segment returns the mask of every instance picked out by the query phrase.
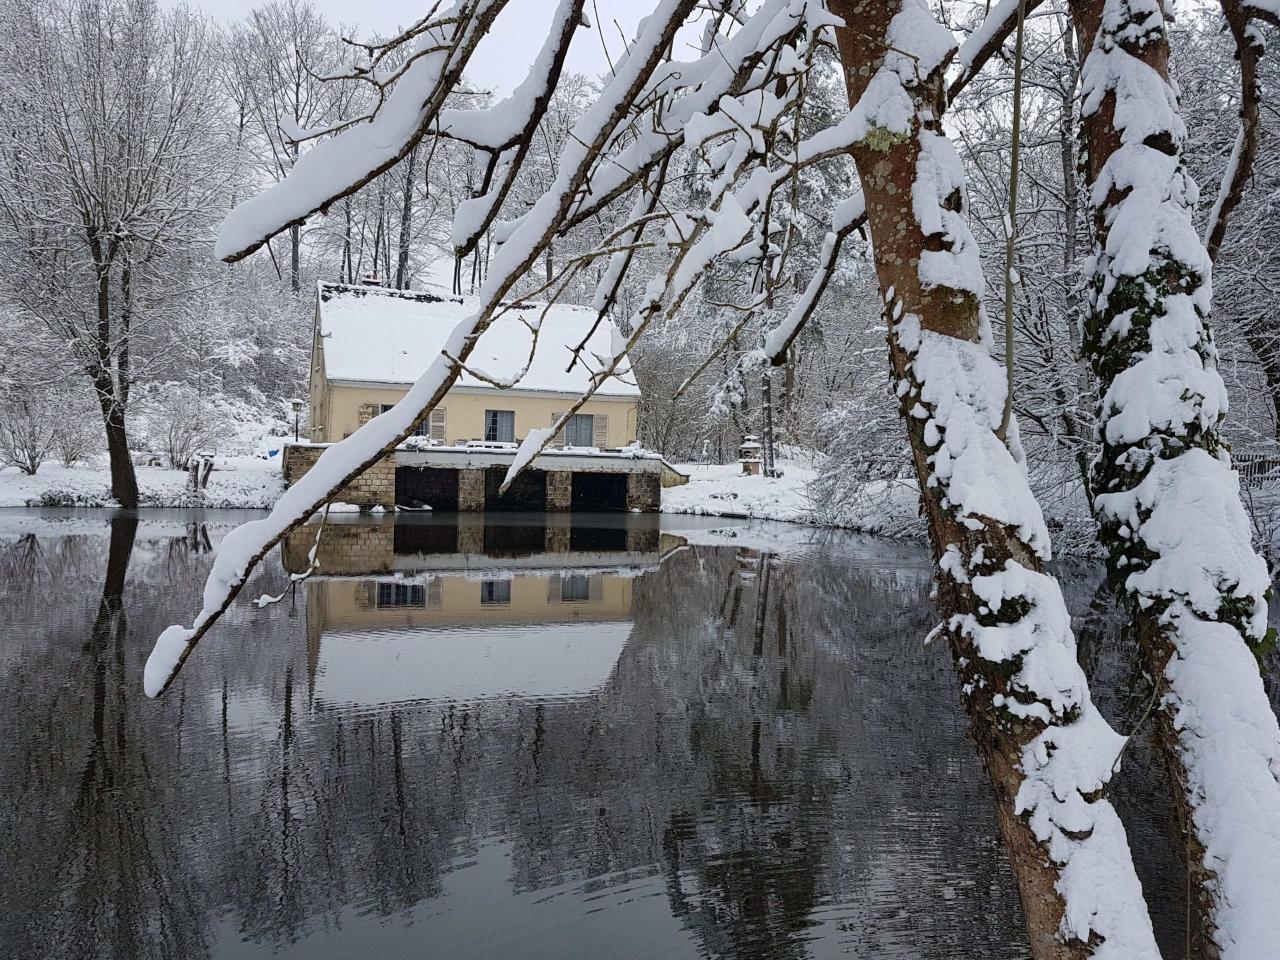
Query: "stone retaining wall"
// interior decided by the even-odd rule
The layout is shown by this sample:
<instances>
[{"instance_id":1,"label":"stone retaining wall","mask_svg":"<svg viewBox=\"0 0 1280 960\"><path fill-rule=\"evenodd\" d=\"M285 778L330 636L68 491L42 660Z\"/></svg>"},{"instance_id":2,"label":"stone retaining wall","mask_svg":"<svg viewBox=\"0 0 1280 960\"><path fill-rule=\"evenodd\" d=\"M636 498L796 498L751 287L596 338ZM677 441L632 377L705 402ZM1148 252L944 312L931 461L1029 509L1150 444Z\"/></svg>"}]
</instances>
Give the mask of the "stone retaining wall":
<instances>
[{"instance_id":1,"label":"stone retaining wall","mask_svg":"<svg viewBox=\"0 0 1280 960\"><path fill-rule=\"evenodd\" d=\"M393 454L381 458L361 475L341 490L334 500L364 507L382 506L389 509L395 505L395 459ZM286 485L290 486L313 467L326 447L296 444L285 444L284 449L283 475Z\"/></svg>"},{"instance_id":2,"label":"stone retaining wall","mask_svg":"<svg viewBox=\"0 0 1280 960\"><path fill-rule=\"evenodd\" d=\"M627 478L627 501L626 506L629 511L656 512L660 510L661 504L661 480L659 475L655 473L630 473Z\"/></svg>"},{"instance_id":3,"label":"stone retaining wall","mask_svg":"<svg viewBox=\"0 0 1280 960\"><path fill-rule=\"evenodd\" d=\"M338 493L334 500L363 507L381 506L390 510L396 503L396 458L394 454L383 457ZM634 472L626 474L626 508L631 511L654 512L660 510L662 480L657 472ZM457 510L461 512L483 512L486 507L486 470L482 468L464 468L457 470ZM327 447L322 445L286 444L284 448L283 472L286 485L291 485L311 469ZM572 507L574 471L566 470L546 472L545 509L549 512L569 511ZM442 471L448 467L433 468Z\"/></svg>"}]
</instances>

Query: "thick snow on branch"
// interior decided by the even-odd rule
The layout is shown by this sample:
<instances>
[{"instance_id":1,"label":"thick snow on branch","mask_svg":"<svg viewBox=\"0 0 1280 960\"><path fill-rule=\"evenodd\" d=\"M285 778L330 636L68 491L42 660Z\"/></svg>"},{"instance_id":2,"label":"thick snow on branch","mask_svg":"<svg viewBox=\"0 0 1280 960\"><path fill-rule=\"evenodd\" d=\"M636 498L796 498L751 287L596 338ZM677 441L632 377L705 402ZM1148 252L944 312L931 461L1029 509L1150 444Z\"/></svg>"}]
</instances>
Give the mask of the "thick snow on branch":
<instances>
[{"instance_id":1,"label":"thick snow on branch","mask_svg":"<svg viewBox=\"0 0 1280 960\"><path fill-rule=\"evenodd\" d=\"M458 0L436 18L442 24L424 32L417 41L423 53L409 65L368 123L357 124L317 144L299 158L285 179L238 205L225 220L215 246L215 256L225 260L240 259L289 226L300 222L351 192L404 157L423 134L444 101L452 77L457 77L491 14L502 6L506 0ZM461 17L461 26L449 21Z\"/></svg>"},{"instance_id":2,"label":"thick snow on branch","mask_svg":"<svg viewBox=\"0 0 1280 960\"><path fill-rule=\"evenodd\" d=\"M964 73L973 70L976 61L986 48L998 41L1002 34L1007 36L1010 26L1016 18L1020 4L1026 3L1028 0L1000 0L997 4L988 11L982 21L968 36L960 46L956 56L956 63Z\"/></svg>"},{"instance_id":3,"label":"thick snow on branch","mask_svg":"<svg viewBox=\"0 0 1280 960\"><path fill-rule=\"evenodd\" d=\"M818 265L802 292L784 318L765 335L763 351L770 360L779 358L795 338L799 330L811 317L836 268L843 239L865 215L865 198L858 194L839 203L832 216L829 231L825 234Z\"/></svg>"},{"instance_id":4,"label":"thick snow on branch","mask_svg":"<svg viewBox=\"0 0 1280 960\"><path fill-rule=\"evenodd\" d=\"M556 61L561 58L567 45L562 38L581 22L582 0L561 0L546 27L546 38L527 76L510 95L491 107L478 110L447 109L440 112L438 126L441 133L492 152L499 152L513 146L526 130L531 118L539 115L535 107L536 102L548 98L559 76Z\"/></svg>"}]
</instances>

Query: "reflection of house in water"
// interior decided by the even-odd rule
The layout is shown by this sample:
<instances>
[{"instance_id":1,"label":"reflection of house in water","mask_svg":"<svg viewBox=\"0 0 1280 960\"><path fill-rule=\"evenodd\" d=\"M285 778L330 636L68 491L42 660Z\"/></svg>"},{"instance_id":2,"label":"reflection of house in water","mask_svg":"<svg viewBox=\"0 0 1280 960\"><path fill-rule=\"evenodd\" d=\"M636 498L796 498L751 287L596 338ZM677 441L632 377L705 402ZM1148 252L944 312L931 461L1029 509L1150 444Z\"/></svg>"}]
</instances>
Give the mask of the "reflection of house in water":
<instances>
[{"instance_id":1,"label":"reflection of house in water","mask_svg":"<svg viewBox=\"0 0 1280 960\"><path fill-rule=\"evenodd\" d=\"M318 571L305 588L310 686L314 698L339 705L426 700L465 700L507 696L560 697L586 694L604 685L631 633L633 578L658 566L662 556L680 542L661 535L651 519L630 516L594 521L590 527L540 515L499 520L480 516L439 519L429 516L329 524L323 531L317 553ZM284 546L285 565L291 572L305 571L317 531L313 525L295 532Z\"/></svg>"}]
</instances>

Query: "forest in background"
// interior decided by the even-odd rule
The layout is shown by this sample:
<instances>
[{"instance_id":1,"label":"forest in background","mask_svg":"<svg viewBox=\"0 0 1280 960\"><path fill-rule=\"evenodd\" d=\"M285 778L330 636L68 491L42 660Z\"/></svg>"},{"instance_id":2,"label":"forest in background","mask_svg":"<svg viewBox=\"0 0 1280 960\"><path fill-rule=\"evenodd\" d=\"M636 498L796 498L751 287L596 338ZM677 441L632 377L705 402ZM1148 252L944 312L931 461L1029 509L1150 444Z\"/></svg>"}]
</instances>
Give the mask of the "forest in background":
<instances>
[{"instance_id":1,"label":"forest in background","mask_svg":"<svg viewBox=\"0 0 1280 960\"><path fill-rule=\"evenodd\" d=\"M234 268L216 261L211 248L217 225L237 201L287 174L302 149L294 137L335 124L368 106L368 86L340 78L359 53L352 28L328 22L307 0L273 0L233 24L219 24L192 8L163 9L153 0L6 0L0 7L7 140L0 152L0 241L10 268L0 280L0 325L8 348L0 363L0 459L30 471L44 461L91 462L113 443L137 451L161 451L178 468L199 448L232 450L267 424L287 433L289 398L305 394L315 280L376 281L400 288L451 285L454 293L470 294L484 277L495 237L490 230L465 258L454 257L453 217L484 186L485 155L462 141L441 139L420 146L384 175ZM772 395L772 432L784 453L816 458L815 509L833 522L856 526L915 483L882 355L885 329L866 240L853 236L814 315L777 368L760 354L761 320L735 308L757 280L749 268L700 283L669 330L654 330L635 351L635 371L644 389L640 441L674 461L730 462L744 434L766 432L763 404ZM1087 549L1093 538L1084 481L1094 454L1094 384L1080 355L1079 310L1091 241L1078 138L1079 79L1064 11L1048 7L1029 21L1023 99L1015 309L1015 402L1034 490L1067 549ZM1280 351L1270 314L1276 293L1276 249L1267 240L1280 226L1275 111L1263 109L1249 201L1238 210L1215 267L1216 332L1233 409L1227 435L1255 495L1248 500L1257 540L1269 548L1279 525L1258 480L1276 465ZM988 314L1001 316L1009 181L1011 64L996 58L950 108L949 128L970 174L969 219L984 255ZM1188 128L1187 164L1209 199L1197 211L1203 222L1233 151L1240 97L1237 80L1221 68L1235 48L1219 17L1193 9L1169 33ZM568 132L598 95L600 78L563 77L501 210L506 219L520 216L553 179ZM826 164L799 179L790 265L798 287L820 257L829 212L855 174ZM596 215L547 250L522 291L546 296L545 282L608 233L609 222ZM838 65L828 57L805 100L806 121L820 127L848 109ZM688 151L670 185L693 199L707 192L712 174ZM555 291L559 301L591 304L602 269L596 266ZM921 536L924 524L901 510L884 509L880 531ZM464 83L452 97L461 109L492 106L495 93ZM621 289L617 313L625 316L642 291L631 284ZM1275 60L1263 57L1258 67L1264 88L1277 78ZM976 21L949 24L961 34Z\"/></svg>"},{"instance_id":2,"label":"forest in background","mask_svg":"<svg viewBox=\"0 0 1280 960\"><path fill-rule=\"evenodd\" d=\"M0 458L29 470L53 458L69 464L98 458L112 443L137 451L170 451L174 467L201 447L228 450L266 424L287 433L289 397L304 396L315 280L374 281L405 289L445 284L466 295L483 279L496 238L490 229L464 259L454 256L453 217L484 186L486 156L464 142L444 138L417 147L390 171L237 266L221 264L211 255L216 226L237 201L287 174L303 147L294 139L368 108L369 86L339 78L359 54L351 29L328 21L304 0L272 0L238 23L218 24L192 8L163 9L153 0L6 0L0 7L6 140L0 151L0 240L9 268L0 279L0 323L8 350L0 361ZM645 390L640 442L675 461L730 462L744 434L766 432L763 404L771 394L773 435L784 453L816 458L815 509L834 522L855 525L914 483L883 356L885 328L866 240L853 235L812 318L776 368L760 354L761 320L736 309L758 279L750 268L705 279L666 329L653 330L634 352L636 374ZM1015 402L1034 490L1068 550L1093 541L1084 481L1094 454L1094 385L1080 356L1079 309L1092 244L1078 138L1079 84L1065 12L1049 6L1028 20L1023 94L1015 316ZM1263 108L1249 200L1238 209L1214 269L1216 334L1233 411L1226 433L1246 474L1256 539L1269 548L1278 524L1259 480L1276 464L1280 351L1270 314L1275 295L1278 178L1275 111ZM970 172L968 219L983 251L989 316L1000 317L1009 184L1011 63L997 56L950 107L948 127ZM1187 126L1186 164L1206 193L1197 213L1202 226L1233 151L1240 85L1222 65L1234 57L1233 39L1211 12L1190 10L1169 31ZM503 218L520 217L551 182L568 133L599 94L600 78L562 77L502 207ZM816 167L798 179L788 269L798 287L821 256L828 215L854 175L851 164ZM546 283L609 232L609 219L593 215L548 249L519 289L546 297ZM819 128L848 110L838 65L829 57L816 69L801 121ZM693 151L675 155L670 187L693 201L708 191L712 175ZM558 301L590 304L603 268L594 265L555 290ZM496 94L464 82L451 97L459 109L490 107ZM885 533L922 534L921 520L887 509ZM643 290L624 283L616 312L625 317ZM1264 89L1277 80L1274 58L1257 65ZM948 24L960 34L977 22L975 16Z\"/></svg>"}]
</instances>

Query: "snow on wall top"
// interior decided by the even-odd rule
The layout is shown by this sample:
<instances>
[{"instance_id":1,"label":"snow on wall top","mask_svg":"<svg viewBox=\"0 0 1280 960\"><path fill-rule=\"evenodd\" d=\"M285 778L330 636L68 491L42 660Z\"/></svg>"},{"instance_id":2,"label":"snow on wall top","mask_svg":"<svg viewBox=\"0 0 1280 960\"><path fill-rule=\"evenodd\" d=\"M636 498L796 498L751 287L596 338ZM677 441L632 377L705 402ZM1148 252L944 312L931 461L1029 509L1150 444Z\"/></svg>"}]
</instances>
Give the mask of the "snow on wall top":
<instances>
[{"instance_id":1,"label":"snow on wall top","mask_svg":"<svg viewBox=\"0 0 1280 960\"><path fill-rule=\"evenodd\" d=\"M323 338L325 373L328 380L400 385L412 384L439 354L454 326L478 309L475 297L447 297L419 291L401 291L381 287L320 283L318 293L320 334ZM468 367L496 381L510 384L512 389L580 395L588 389L591 370L600 366L595 355L610 356L614 326L605 319L592 335L573 370L567 373L573 350L586 336L597 316L593 310L567 305L521 304L495 318L468 360ZM639 397L640 390L629 377L611 377L595 392L598 397ZM456 386L494 388L491 384L464 370ZM533 336L530 326L539 328L537 348L530 359Z\"/></svg>"}]
</instances>

